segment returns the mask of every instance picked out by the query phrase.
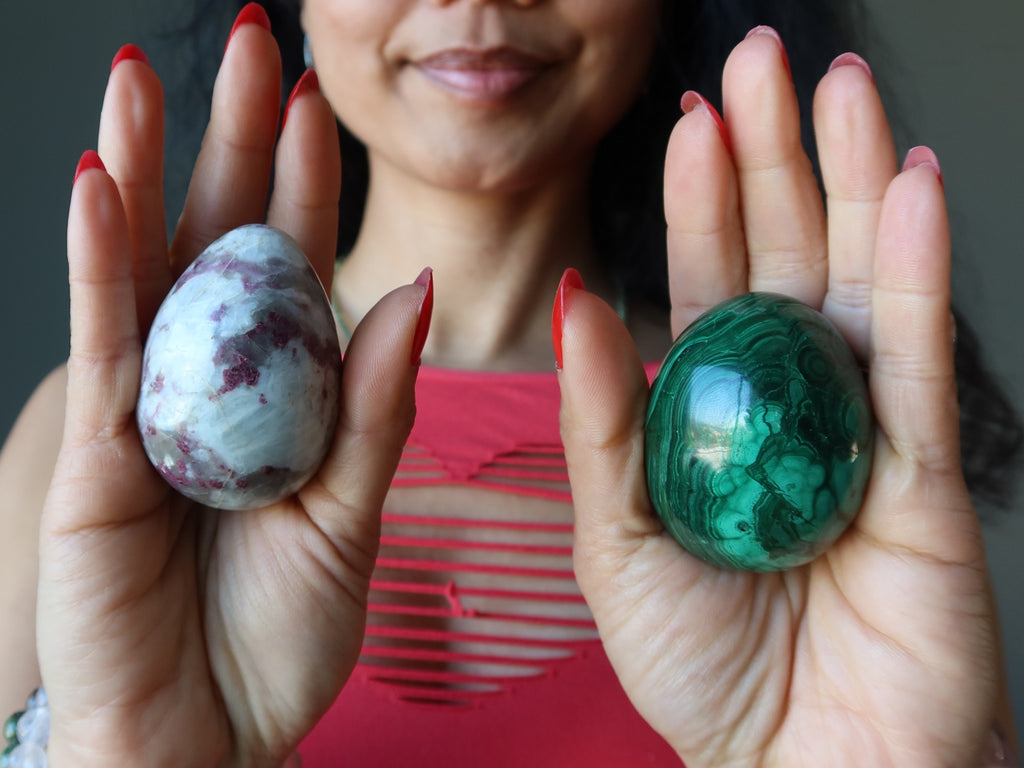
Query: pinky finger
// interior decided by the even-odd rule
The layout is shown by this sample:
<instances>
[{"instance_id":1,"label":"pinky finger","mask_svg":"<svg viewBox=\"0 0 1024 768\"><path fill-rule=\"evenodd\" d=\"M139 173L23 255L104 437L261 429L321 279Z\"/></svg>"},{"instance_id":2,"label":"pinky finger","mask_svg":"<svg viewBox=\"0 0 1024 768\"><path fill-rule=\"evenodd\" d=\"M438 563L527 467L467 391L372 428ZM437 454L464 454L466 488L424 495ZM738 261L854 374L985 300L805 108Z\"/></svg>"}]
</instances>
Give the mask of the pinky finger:
<instances>
[{"instance_id":1,"label":"pinky finger","mask_svg":"<svg viewBox=\"0 0 1024 768\"><path fill-rule=\"evenodd\" d=\"M68 257L71 310L71 335L66 439L82 446L101 435L109 436L124 429L130 422L136 399L141 357L128 224L117 187L97 154L90 150L84 154L79 164L71 199L68 228Z\"/></svg>"},{"instance_id":2,"label":"pinky finger","mask_svg":"<svg viewBox=\"0 0 1024 768\"><path fill-rule=\"evenodd\" d=\"M892 181L885 197L879 222L872 301L870 387L881 434L878 457L892 460L876 461L871 486L882 491L892 504L866 505L857 524L874 540L903 552L916 552L943 563L977 562L979 533L960 465L959 423L950 304L950 239L939 166L931 150L920 148L912 151L903 172Z\"/></svg>"},{"instance_id":3,"label":"pinky finger","mask_svg":"<svg viewBox=\"0 0 1024 768\"><path fill-rule=\"evenodd\" d=\"M894 448L903 458L926 468L948 470L959 466L957 420L949 415L955 412L955 383L950 306L950 243L947 215L937 160L930 150L920 148L911 151L904 171L891 184L884 201L879 226L875 266L875 283L873 301L871 379L880 422Z\"/></svg>"}]
</instances>

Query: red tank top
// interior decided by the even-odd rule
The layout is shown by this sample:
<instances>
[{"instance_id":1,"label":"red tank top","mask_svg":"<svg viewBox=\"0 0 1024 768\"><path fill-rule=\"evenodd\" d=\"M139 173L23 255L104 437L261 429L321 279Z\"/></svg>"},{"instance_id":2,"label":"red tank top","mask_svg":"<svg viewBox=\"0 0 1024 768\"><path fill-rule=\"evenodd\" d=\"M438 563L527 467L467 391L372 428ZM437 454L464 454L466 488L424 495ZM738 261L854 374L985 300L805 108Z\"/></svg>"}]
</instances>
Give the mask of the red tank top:
<instances>
[{"instance_id":1,"label":"red tank top","mask_svg":"<svg viewBox=\"0 0 1024 768\"><path fill-rule=\"evenodd\" d=\"M371 586L367 633L359 662L341 696L299 748L303 767L502 768L632 768L636 766L680 766L677 756L633 709L611 668L573 576L571 506L566 466L558 430L559 388L554 373L484 373L421 368L417 384L417 416L384 511L381 549ZM414 513L402 505L408 494L432 485L444 485L460 499L452 508L437 509L419 502Z\"/></svg>"}]
</instances>

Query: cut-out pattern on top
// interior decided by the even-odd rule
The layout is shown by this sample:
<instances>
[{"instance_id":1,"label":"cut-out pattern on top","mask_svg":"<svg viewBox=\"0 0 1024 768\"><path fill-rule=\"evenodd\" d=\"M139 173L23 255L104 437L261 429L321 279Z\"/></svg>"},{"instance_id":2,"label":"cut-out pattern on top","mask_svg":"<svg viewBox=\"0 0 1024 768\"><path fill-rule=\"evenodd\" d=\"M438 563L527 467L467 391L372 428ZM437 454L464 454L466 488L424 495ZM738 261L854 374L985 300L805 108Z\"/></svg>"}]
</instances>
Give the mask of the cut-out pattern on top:
<instances>
[{"instance_id":1,"label":"cut-out pattern on top","mask_svg":"<svg viewBox=\"0 0 1024 768\"><path fill-rule=\"evenodd\" d=\"M361 659L337 700L300 747L304 765L439 768L561 768L567 765L612 768L626 766L679 767L679 758L631 706L596 636L593 622L572 575L572 508L558 429L559 390L555 374L481 374L422 368L417 383L417 420L386 504L380 558L372 582L367 632Z\"/></svg>"},{"instance_id":2,"label":"cut-out pattern on top","mask_svg":"<svg viewBox=\"0 0 1024 768\"><path fill-rule=\"evenodd\" d=\"M444 371L431 371L418 384L419 408L416 425L401 459L383 519L381 549L371 586L367 633L358 671L404 702L458 707L478 706L513 686L547 675L597 638L595 625L575 582L572 566L572 518L566 462L557 430L558 390L551 375L518 374L491 378L470 392L463 382L457 393L443 391L453 384ZM486 402L467 402L467 398L486 397Z\"/></svg>"}]
</instances>

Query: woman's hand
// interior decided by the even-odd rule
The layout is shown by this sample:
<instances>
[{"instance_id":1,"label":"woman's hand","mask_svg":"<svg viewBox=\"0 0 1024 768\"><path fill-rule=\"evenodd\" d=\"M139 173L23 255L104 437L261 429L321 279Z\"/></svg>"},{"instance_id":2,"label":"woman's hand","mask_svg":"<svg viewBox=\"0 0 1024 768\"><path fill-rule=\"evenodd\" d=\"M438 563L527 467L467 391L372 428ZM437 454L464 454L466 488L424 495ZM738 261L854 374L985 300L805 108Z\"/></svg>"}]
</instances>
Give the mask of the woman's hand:
<instances>
[{"instance_id":1,"label":"woman's hand","mask_svg":"<svg viewBox=\"0 0 1024 768\"><path fill-rule=\"evenodd\" d=\"M725 129L701 100L689 95L667 152L666 197L673 335L716 302L750 289L786 293L825 311L870 370L870 390L879 426L871 479L862 509L849 531L823 556L801 569L764 575L717 570L683 551L662 529L649 507L642 456L647 384L635 349L613 311L586 291L562 288L562 427L577 512L575 556L578 577L619 678L638 710L692 768L740 766L892 766L978 765L994 714L1000 676L996 622L979 525L961 473L950 307L950 246L941 177L929 150L913 150L900 173L888 124L869 70L855 57L841 57L821 82L815 100L815 122L827 201L824 206L809 162L800 145L797 105L783 50L773 32L761 29L735 48L724 72Z\"/></svg>"},{"instance_id":2,"label":"woman's hand","mask_svg":"<svg viewBox=\"0 0 1024 768\"><path fill-rule=\"evenodd\" d=\"M145 459L133 415L140 380L141 348L149 323L177 274L211 241L234 226L264 220L290 233L309 256L325 285L330 286L335 252L340 165L333 112L310 80L296 94L277 148L275 189L266 208L279 114L280 57L261 13L246 9L230 40L216 85L211 117L180 222L168 254L161 195L163 126L161 85L147 62L129 55L113 67L100 126L99 156L86 154L72 194L68 240L73 325L64 440L42 520L38 628L40 663L53 714L51 761L60 765L279 765L335 698L356 660L362 639L368 583L378 542L379 511L413 417L413 342L425 288L415 284L394 290L367 316L347 349L339 427L326 463L297 495L258 512L219 512L202 508L173 493Z\"/></svg>"}]
</instances>

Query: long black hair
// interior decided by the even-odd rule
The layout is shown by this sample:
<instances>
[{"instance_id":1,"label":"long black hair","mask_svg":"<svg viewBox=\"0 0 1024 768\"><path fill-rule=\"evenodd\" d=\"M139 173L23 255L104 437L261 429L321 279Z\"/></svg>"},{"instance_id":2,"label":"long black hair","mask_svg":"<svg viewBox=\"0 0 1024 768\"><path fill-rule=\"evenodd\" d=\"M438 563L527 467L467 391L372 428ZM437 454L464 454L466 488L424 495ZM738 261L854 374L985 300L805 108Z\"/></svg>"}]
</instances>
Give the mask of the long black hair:
<instances>
[{"instance_id":1,"label":"long black hair","mask_svg":"<svg viewBox=\"0 0 1024 768\"><path fill-rule=\"evenodd\" d=\"M750 28L763 24L773 26L785 40L800 104L804 145L817 168L811 113L813 91L829 64L840 52L865 50L868 16L861 0L662 0L660 32L646 85L629 112L598 146L592 171L591 202L594 239L605 268L631 301L668 308L662 181L665 146L679 114L679 98L686 89L697 90L715 104L721 104L721 75L728 53ZM998 506L1007 506L1012 494L1011 479L1024 438L1024 429L1004 391L985 367L978 338L962 314L955 311L958 332L955 360L959 392L963 465L968 485L976 499ZM247 0L198 0L190 17L169 33L182 77L170 91L181 103L170 112L197 128L204 123L195 112L208 104L216 66L230 20ZM338 130L343 162L338 253L347 252L355 242L362 218L369 175L365 148L339 123ZM262 0L281 50L284 77L282 102L304 70L300 0ZM170 135L179 139L170 152L194 146L194 138L170 125ZM175 166L188 169L189 161Z\"/></svg>"}]
</instances>

